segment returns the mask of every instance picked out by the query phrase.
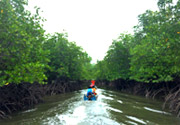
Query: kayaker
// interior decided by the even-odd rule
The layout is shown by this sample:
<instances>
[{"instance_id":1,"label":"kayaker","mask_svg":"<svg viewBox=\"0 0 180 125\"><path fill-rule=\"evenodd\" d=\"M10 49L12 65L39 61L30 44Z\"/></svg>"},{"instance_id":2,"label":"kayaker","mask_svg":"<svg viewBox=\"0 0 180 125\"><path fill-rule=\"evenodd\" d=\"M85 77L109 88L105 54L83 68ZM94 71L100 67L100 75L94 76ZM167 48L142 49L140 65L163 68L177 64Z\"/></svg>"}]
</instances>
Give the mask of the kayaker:
<instances>
[{"instance_id":1,"label":"kayaker","mask_svg":"<svg viewBox=\"0 0 180 125\"><path fill-rule=\"evenodd\" d=\"M96 90L95 84L95 80L91 80L91 85L90 85L92 88L94 96L95 95L97 95Z\"/></svg>"},{"instance_id":2,"label":"kayaker","mask_svg":"<svg viewBox=\"0 0 180 125\"><path fill-rule=\"evenodd\" d=\"M84 95L84 100L96 100L97 98L96 88L95 84L95 80L91 80L91 85L88 86L87 93L88 94Z\"/></svg>"},{"instance_id":3,"label":"kayaker","mask_svg":"<svg viewBox=\"0 0 180 125\"><path fill-rule=\"evenodd\" d=\"M93 91L92 87L90 85L87 90L87 97L90 99L92 97Z\"/></svg>"}]
</instances>

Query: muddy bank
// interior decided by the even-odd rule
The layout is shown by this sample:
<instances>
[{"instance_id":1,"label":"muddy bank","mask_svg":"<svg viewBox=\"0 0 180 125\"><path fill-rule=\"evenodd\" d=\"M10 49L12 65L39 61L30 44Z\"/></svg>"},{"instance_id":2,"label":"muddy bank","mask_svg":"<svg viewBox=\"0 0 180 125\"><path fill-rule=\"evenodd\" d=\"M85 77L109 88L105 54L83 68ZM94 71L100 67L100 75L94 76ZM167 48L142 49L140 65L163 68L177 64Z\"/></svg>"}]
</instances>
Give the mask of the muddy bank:
<instances>
[{"instance_id":1,"label":"muddy bank","mask_svg":"<svg viewBox=\"0 0 180 125\"><path fill-rule=\"evenodd\" d=\"M57 80L45 85L43 85L36 83L32 84L28 83L22 83L18 85L14 84L10 84L6 86L0 87L0 119L3 119L10 118L10 114L11 114L14 112L26 109L32 107L36 104L43 102L43 96L48 95L52 95L59 94L63 93L70 92L82 89L82 87L85 81L67 81Z\"/></svg>"},{"instance_id":2,"label":"muddy bank","mask_svg":"<svg viewBox=\"0 0 180 125\"><path fill-rule=\"evenodd\" d=\"M136 95L145 96L146 98L159 99L163 100L164 101L164 105L163 103L162 108L168 107L171 112L176 114L178 118L179 116L180 118L180 81L180 77L172 82L154 83L141 83L134 81L128 81L120 79L116 80L111 82L103 80L101 81L97 81L96 84L98 87L102 87L108 89L118 90L118 91L130 93Z\"/></svg>"}]
</instances>

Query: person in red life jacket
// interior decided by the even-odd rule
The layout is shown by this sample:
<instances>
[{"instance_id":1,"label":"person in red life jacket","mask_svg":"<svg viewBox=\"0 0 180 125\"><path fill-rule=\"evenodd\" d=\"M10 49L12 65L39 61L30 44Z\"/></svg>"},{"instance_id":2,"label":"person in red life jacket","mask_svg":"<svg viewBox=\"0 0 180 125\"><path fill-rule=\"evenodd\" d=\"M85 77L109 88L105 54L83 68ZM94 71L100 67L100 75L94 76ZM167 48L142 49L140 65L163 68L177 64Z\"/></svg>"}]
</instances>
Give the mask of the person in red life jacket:
<instances>
[{"instance_id":1,"label":"person in red life jacket","mask_svg":"<svg viewBox=\"0 0 180 125\"><path fill-rule=\"evenodd\" d=\"M93 94L96 95L97 95L96 90L95 84L95 80L91 80L91 85L90 85L92 88Z\"/></svg>"}]
</instances>

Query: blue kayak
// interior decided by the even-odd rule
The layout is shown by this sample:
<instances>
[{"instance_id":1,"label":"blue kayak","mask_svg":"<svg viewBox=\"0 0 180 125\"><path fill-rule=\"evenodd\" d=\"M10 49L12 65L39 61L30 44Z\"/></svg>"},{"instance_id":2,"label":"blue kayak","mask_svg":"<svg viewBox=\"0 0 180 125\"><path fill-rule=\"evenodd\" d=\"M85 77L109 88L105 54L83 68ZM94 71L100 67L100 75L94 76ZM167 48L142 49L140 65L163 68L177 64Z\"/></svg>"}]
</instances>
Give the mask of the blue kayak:
<instances>
[{"instance_id":1,"label":"blue kayak","mask_svg":"<svg viewBox=\"0 0 180 125\"><path fill-rule=\"evenodd\" d=\"M92 94L91 98L88 98L86 94L84 94L84 101L90 100L91 101L96 101L97 99L97 95Z\"/></svg>"}]
</instances>

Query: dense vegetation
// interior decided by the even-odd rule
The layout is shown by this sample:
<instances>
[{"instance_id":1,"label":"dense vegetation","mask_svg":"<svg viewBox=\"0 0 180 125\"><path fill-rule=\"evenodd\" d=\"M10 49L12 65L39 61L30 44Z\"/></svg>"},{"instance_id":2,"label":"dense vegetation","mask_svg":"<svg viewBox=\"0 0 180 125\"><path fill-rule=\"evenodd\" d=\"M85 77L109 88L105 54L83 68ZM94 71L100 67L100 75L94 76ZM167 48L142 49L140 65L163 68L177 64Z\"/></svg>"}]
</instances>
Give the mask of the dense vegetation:
<instances>
[{"instance_id":1,"label":"dense vegetation","mask_svg":"<svg viewBox=\"0 0 180 125\"><path fill-rule=\"evenodd\" d=\"M36 14L33 15L28 11L24 8L27 4L27 0L1 0L0 3L0 86L6 85L10 83L18 84L25 82L32 83L36 82L43 83L54 80L58 78L62 79L77 80L88 79L89 75L88 76L89 71L87 70L89 67L91 59L86 52L83 51L81 47L77 46L74 42L69 42L65 34L60 33L56 33L52 35L45 35L45 31L40 23L45 20L39 16L39 8L36 8Z\"/></svg>"},{"instance_id":2,"label":"dense vegetation","mask_svg":"<svg viewBox=\"0 0 180 125\"><path fill-rule=\"evenodd\" d=\"M109 88L113 88L118 90L127 92L138 95L144 96L149 98L153 98L157 97L163 99L165 103L164 103L163 107L167 106L167 103L170 111L176 113L179 118L180 116L180 99L179 101L180 93L180 41L180 0L175 1L171 0L158 0L157 4L160 10L153 12L155 11L148 10L144 13L138 16L138 25L134 26L134 34L129 34L125 33L120 35L118 39L114 40L112 44L107 52L107 54L102 61L99 61L95 67L96 71L96 77L99 81L99 86L106 86Z\"/></svg>"},{"instance_id":3,"label":"dense vegetation","mask_svg":"<svg viewBox=\"0 0 180 125\"><path fill-rule=\"evenodd\" d=\"M92 79L92 75L91 74L93 67L91 64L91 59L86 52L84 52L82 48L78 46L73 42L69 42L67 38L67 34L63 33L45 34L45 30L43 28L42 23L46 19L41 18L39 14L39 8L35 7L36 13L33 15L28 11L24 8L28 4L28 0L0 0L0 94L0 119L8 118L10 113L31 107L38 103L42 102L43 95L51 95L74 91L82 88L84 81Z\"/></svg>"},{"instance_id":4,"label":"dense vegetation","mask_svg":"<svg viewBox=\"0 0 180 125\"><path fill-rule=\"evenodd\" d=\"M128 34L121 34L118 39L114 40L108 51L106 56L105 56L104 60L98 62L96 66L96 73L97 79L105 79L110 81L120 79L129 80L133 80L141 82L152 83L156 83L163 82L172 81L180 76L180 16L180 1L178 0L176 4L171 0L159 0L158 3L159 11L154 11L148 10L142 14L138 17L139 21L138 25L134 27L134 35Z\"/></svg>"},{"instance_id":5,"label":"dense vegetation","mask_svg":"<svg viewBox=\"0 0 180 125\"><path fill-rule=\"evenodd\" d=\"M39 16L39 8L36 8L36 13L33 15L25 9L27 2L26 0L0 0L0 91L3 92L0 97L0 118L5 117L5 113L21 109L25 105L32 105L38 103L40 98L42 97L41 94L46 94L63 93L67 91L71 91L70 88L78 89L79 80L88 80L92 79L113 81L122 80L125 85L128 80L144 83L136 87L134 83L133 84L136 88L140 88L148 95L152 94L153 96L163 91L167 96L166 102L172 102L171 107L176 107L171 109L180 113L180 101L179 103L180 89L179 81L180 75L180 0L173 3L173 0L159 0L158 3L159 10L154 12L149 9L138 17L139 21L138 25L134 27L134 34L121 34L112 44L107 52L107 54L102 61L98 61L96 65L91 65L91 57L73 42L68 41L66 33L62 33L46 34L41 24L45 20ZM170 81L175 81L176 87L170 85L165 88L161 83L166 83ZM38 84L50 83L46 86L42 86ZM169 86L174 87L170 92L169 90ZM156 88L157 92L150 91ZM148 86L143 88L145 82ZM35 83L32 87L30 83ZM155 88L154 85L158 85ZM72 81L68 83L67 81Z\"/></svg>"}]
</instances>

